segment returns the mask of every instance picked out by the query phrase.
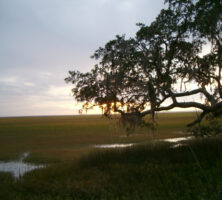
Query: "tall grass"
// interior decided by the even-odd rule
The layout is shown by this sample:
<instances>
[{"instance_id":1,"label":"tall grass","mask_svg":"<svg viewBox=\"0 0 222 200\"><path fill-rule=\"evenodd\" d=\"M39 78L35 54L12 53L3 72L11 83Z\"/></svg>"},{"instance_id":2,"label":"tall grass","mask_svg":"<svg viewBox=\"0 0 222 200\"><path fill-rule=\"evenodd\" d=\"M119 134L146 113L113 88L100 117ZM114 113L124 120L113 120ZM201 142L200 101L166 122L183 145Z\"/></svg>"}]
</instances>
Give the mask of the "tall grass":
<instances>
[{"instance_id":1,"label":"tall grass","mask_svg":"<svg viewBox=\"0 0 222 200\"><path fill-rule=\"evenodd\" d=\"M27 161L37 163L48 163L68 161L75 159L87 154L92 151L91 146L95 144L121 143L142 142L152 140L152 134L150 130L146 129L138 129L135 135L131 135L130 137L125 137L126 135L123 130L118 127L116 120L109 120L96 115L94 116L67 116L45 117L28 117L6 118L0 118L0 160L8 160L17 158L21 153L29 151L31 153ZM184 136L179 131L186 130L186 124L196 116L192 113L171 113L167 114L163 113L158 115L159 126L156 133L156 138L163 138Z\"/></svg>"},{"instance_id":2,"label":"tall grass","mask_svg":"<svg viewBox=\"0 0 222 200\"><path fill-rule=\"evenodd\" d=\"M169 143L153 143L125 149L120 149L94 152L90 155L83 157L79 161L57 164L47 168L31 172L13 183L9 177L5 176L7 185L4 189L6 192L0 193L7 200L9 193L6 191L11 191L10 195L16 199L98 199L157 199L161 200L174 199L188 200L193 199L203 200L216 199L218 200L222 198L222 138L214 138L194 141L189 143L198 158L204 171L204 175L200 169L187 146L183 146L173 149Z\"/></svg>"},{"instance_id":3,"label":"tall grass","mask_svg":"<svg viewBox=\"0 0 222 200\"><path fill-rule=\"evenodd\" d=\"M97 116L64 117L20 118L0 118L0 160L16 158L22 152L27 151L31 151L31 156L26 159L30 162L51 163L46 168L35 170L28 173L18 179L14 179L11 174L5 173L0 173L0 200L79 200L99 199L108 200L112 199L127 200L134 200L139 199L152 200L218 200L222 199L222 137L218 137L205 139L198 139L191 141L186 141L187 145L173 148L170 143L153 141L149 131L142 129L137 132L138 134L126 137L123 132L118 133L114 122ZM186 125L196 115L192 113L174 113L168 114L164 113L159 115L159 124L156 138L177 137L186 134L180 132L186 130ZM113 142L137 142L142 144L124 149L103 150L101 149L95 150L90 146L94 144L112 143Z\"/></svg>"}]
</instances>

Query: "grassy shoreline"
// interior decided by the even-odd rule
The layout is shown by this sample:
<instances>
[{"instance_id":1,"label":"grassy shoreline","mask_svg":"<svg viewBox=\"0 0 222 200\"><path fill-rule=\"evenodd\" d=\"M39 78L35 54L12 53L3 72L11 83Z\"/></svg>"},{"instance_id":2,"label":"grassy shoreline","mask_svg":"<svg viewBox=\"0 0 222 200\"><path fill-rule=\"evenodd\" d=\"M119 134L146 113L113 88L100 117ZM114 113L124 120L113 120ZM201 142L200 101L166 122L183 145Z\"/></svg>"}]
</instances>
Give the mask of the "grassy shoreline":
<instances>
[{"instance_id":1,"label":"grassy shoreline","mask_svg":"<svg viewBox=\"0 0 222 200\"><path fill-rule=\"evenodd\" d=\"M123 149L119 149L94 152L87 156L83 156L79 161L65 162L52 165L48 168L36 170L26 174L15 182L10 174L0 174L1 183L0 184L0 199L15 199L20 200L24 199L31 200L43 199L48 200L55 199L59 200L82 199L161 199L180 199L184 200L195 199L216 199L218 200L222 198L222 138L209 139L193 141L189 142L198 159L198 162L195 159L187 146L183 146L176 148L170 148L170 143L150 143L150 145L145 145ZM198 164L201 165L201 169Z\"/></svg>"},{"instance_id":2,"label":"grassy shoreline","mask_svg":"<svg viewBox=\"0 0 222 200\"><path fill-rule=\"evenodd\" d=\"M64 117L49 117L14 119L16 118L4 119L0 119L0 160L7 160L15 158L21 152L29 150L32 154L27 159L28 162L39 163L46 163L50 164L47 168L32 171L28 173L16 180L8 173L4 173L0 172L0 199L9 200L74 200L78 199L129 200L143 199L152 200L180 199L181 200L217 200L222 199L222 138L218 136L213 138L203 139L198 139L184 142L189 146L181 146L173 149L171 144L166 142L154 142L150 133L143 129L138 130L138 134L127 137L121 137L126 135L122 132L117 134L116 132L121 130L115 127L113 122L98 116L78 117L62 116ZM193 113L181 113L165 114L159 114L159 124L156 138L176 137L183 136L184 133L178 132L186 130L185 125L194 118ZM115 143L142 142L146 141L143 145L139 145L123 149L101 150L97 150L87 147L93 144Z\"/></svg>"},{"instance_id":3,"label":"grassy shoreline","mask_svg":"<svg viewBox=\"0 0 222 200\"><path fill-rule=\"evenodd\" d=\"M152 134L150 130L146 129L140 129L136 130L136 134L134 134L129 137L125 137L126 133L118 127L118 124L116 120L110 120L100 116L101 115L92 115L88 116L66 116L44 117L33 117L11 118L0 118L0 160L9 160L17 158L21 154L25 152L29 152L31 153L27 161L35 163L42 163L61 162L76 159L93 151L91 146L97 144L124 143L137 143L152 140ZM184 134L180 132L186 130L186 123L190 122L195 117L195 113L162 113L157 116L159 124L155 138L158 139L184 136Z\"/></svg>"}]
</instances>

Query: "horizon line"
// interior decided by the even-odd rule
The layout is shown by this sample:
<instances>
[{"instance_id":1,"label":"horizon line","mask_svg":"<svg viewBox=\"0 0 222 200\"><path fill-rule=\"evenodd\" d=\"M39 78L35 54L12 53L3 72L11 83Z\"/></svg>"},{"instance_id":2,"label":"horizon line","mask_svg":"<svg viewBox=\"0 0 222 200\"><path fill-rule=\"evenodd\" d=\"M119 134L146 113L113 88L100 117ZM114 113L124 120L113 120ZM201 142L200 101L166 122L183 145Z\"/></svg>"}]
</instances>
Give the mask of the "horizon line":
<instances>
[{"instance_id":1,"label":"horizon line","mask_svg":"<svg viewBox=\"0 0 222 200\"><path fill-rule=\"evenodd\" d=\"M103 116L103 114L99 114L100 113L96 114L67 114L61 115L63 114L47 115L14 115L4 116L0 116L0 118L17 118L22 117L20 118L25 117L57 117L62 116L60 117L65 116L88 116L99 115ZM194 111L191 110L187 111L161 111L157 113L182 113L197 112L202 112L200 111ZM119 115L117 114L112 114L115 115Z\"/></svg>"}]
</instances>

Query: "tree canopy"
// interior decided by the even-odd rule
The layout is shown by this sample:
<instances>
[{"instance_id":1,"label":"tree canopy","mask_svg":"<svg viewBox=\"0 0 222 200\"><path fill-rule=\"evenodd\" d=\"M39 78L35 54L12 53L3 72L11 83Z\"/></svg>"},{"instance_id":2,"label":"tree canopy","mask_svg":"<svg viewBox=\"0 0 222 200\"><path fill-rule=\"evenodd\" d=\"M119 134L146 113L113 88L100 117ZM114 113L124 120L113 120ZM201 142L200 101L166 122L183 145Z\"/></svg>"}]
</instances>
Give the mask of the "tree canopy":
<instances>
[{"instance_id":1,"label":"tree canopy","mask_svg":"<svg viewBox=\"0 0 222 200\"><path fill-rule=\"evenodd\" d=\"M124 35L118 36L95 51L92 57L100 62L89 72L85 73L77 71L70 71L69 76L65 80L74 84L73 95L78 102L83 102L86 109L95 106L99 106L103 111L106 116L110 116L112 112L121 113L122 119L129 120L135 118L137 124L141 124L145 115L151 115L153 120L156 112L170 110L174 108L196 108L202 111L198 118L187 126L192 126L201 122L204 117L209 114L215 117L222 115L222 88L221 84L222 52L222 0L165 0L168 6L167 9L163 9L156 18L149 26L141 23L137 24L139 28L134 38L128 38ZM201 101L194 100L201 96Z\"/></svg>"}]
</instances>

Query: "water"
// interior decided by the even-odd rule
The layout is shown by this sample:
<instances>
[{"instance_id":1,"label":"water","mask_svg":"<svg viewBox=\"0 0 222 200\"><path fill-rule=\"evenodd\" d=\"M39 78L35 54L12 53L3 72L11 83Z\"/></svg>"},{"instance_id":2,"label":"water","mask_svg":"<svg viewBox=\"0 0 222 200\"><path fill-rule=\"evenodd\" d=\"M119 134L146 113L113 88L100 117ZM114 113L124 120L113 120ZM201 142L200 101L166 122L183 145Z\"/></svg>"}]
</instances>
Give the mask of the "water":
<instances>
[{"instance_id":1,"label":"water","mask_svg":"<svg viewBox=\"0 0 222 200\"><path fill-rule=\"evenodd\" d=\"M44 165L37 165L25 163L24 160L24 159L30 154L26 152L27 153L23 153L19 159L15 161L3 162L0 161L0 171L3 172L7 172L12 173L15 178L18 178L22 176L26 173L35 169L37 169L45 167Z\"/></svg>"},{"instance_id":2,"label":"water","mask_svg":"<svg viewBox=\"0 0 222 200\"><path fill-rule=\"evenodd\" d=\"M188 140L194 138L192 137L181 137L177 138L173 138L167 139L163 139L160 141L164 141L174 143L178 143L179 142Z\"/></svg>"},{"instance_id":3,"label":"water","mask_svg":"<svg viewBox=\"0 0 222 200\"><path fill-rule=\"evenodd\" d=\"M163 141L172 143L176 143L171 147L176 148L180 146L181 146L185 145L180 143L181 141L185 141L194 138L192 137L180 137L178 138L172 138L166 139L156 140L159 141ZM121 144L115 143L117 144L107 144L93 145L94 148L123 148L130 147L136 145L136 143ZM137 144L139 144L138 142Z\"/></svg>"},{"instance_id":4,"label":"water","mask_svg":"<svg viewBox=\"0 0 222 200\"><path fill-rule=\"evenodd\" d=\"M107 144L95 145L92 147L99 148L121 148L130 147L136 144L131 143L129 144Z\"/></svg>"},{"instance_id":5,"label":"water","mask_svg":"<svg viewBox=\"0 0 222 200\"><path fill-rule=\"evenodd\" d=\"M6 162L1 162L0 160L0 171L3 172L7 172L12 173L15 178L21 177L22 176L26 173L35 169L37 169L45 167L45 165L37 165L26 163L25 164L24 160L29 154L27 151L25 154L24 152L18 160ZM136 143L121 144L115 143L117 144L106 144L96 145L92 146L95 148L123 148L130 147L136 145ZM180 138L176 138L164 139L158 141L163 141L167 142L174 143L173 148L176 148L183 145L179 142L191 139L193 137L178 137Z\"/></svg>"}]
</instances>

